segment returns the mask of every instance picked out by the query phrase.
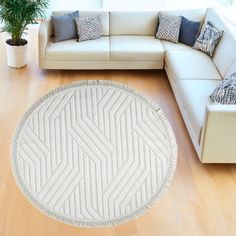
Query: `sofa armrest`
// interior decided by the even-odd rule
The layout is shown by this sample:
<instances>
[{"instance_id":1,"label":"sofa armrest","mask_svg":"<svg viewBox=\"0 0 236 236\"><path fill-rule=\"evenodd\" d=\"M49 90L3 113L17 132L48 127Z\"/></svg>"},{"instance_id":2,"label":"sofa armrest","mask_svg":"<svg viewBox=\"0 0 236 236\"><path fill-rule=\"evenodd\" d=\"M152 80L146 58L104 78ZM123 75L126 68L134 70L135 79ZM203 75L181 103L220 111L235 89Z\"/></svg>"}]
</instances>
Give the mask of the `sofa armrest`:
<instances>
[{"instance_id":1,"label":"sofa armrest","mask_svg":"<svg viewBox=\"0 0 236 236\"><path fill-rule=\"evenodd\" d=\"M45 19L41 21L39 29L38 40L39 48L38 46L39 66L40 68L44 68L45 60L46 60L45 58L46 50L49 39L50 38L52 34L52 30L51 21L50 19Z\"/></svg>"},{"instance_id":2,"label":"sofa armrest","mask_svg":"<svg viewBox=\"0 0 236 236\"><path fill-rule=\"evenodd\" d=\"M206 108L205 116L201 138L201 161L207 163L236 163L236 105L208 105Z\"/></svg>"}]
</instances>

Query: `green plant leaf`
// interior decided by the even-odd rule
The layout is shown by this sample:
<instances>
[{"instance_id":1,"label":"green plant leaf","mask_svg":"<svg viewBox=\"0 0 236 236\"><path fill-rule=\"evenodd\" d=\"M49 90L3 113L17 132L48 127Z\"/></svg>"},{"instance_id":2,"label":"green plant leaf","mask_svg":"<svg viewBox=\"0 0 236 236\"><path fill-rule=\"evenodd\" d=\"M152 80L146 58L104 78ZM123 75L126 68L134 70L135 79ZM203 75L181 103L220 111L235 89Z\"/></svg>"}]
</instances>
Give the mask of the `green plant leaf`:
<instances>
[{"instance_id":1,"label":"green plant leaf","mask_svg":"<svg viewBox=\"0 0 236 236\"><path fill-rule=\"evenodd\" d=\"M4 31L5 31L10 34L12 41L13 45L17 45L26 29L27 29L27 25L31 24L35 24L37 23L35 19L38 18L44 18L45 16L45 10L47 9L49 1L47 0L0 0L0 22L4 25L2 29Z\"/></svg>"}]
</instances>

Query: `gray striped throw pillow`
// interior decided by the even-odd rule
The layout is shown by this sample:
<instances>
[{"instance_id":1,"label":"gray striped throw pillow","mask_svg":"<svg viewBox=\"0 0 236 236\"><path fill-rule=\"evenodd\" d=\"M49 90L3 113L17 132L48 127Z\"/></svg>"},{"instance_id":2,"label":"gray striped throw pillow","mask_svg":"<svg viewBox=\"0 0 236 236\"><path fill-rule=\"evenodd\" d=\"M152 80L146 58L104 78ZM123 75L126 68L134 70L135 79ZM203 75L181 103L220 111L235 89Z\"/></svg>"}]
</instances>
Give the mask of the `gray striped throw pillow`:
<instances>
[{"instance_id":1,"label":"gray striped throw pillow","mask_svg":"<svg viewBox=\"0 0 236 236\"><path fill-rule=\"evenodd\" d=\"M216 102L222 104L236 104L236 73L233 73L232 75L224 79L221 84L218 85L210 96L210 99L213 101L211 102Z\"/></svg>"},{"instance_id":2,"label":"gray striped throw pillow","mask_svg":"<svg viewBox=\"0 0 236 236\"><path fill-rule=\"evenodd\" d=\"M193 48L204 52L210 56L211 57L213 56L215 48L219 42L220 39L223 34L223 30L219 30L215 27L209 22L206 22L203 26L201 30L200 34L196 40L194 45Z\"/></svg>"}]
</instances>

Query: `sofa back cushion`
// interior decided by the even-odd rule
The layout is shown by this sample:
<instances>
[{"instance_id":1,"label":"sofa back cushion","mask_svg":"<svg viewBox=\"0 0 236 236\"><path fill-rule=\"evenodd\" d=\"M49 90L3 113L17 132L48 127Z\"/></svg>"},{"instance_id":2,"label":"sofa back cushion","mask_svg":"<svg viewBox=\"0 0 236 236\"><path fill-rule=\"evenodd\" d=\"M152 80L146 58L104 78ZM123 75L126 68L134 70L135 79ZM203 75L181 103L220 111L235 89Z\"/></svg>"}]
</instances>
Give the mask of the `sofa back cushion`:
<instances>
[{"instance_id":1,"label":"sofa back cushion","mask_svg":"<svg viewBox=\"0 0 236 236\"><path fill-rule=\"evenodd\" d=\"M234 73L236 73L236 58L235 60L230 66L225 75L225 77L227 77Z\"/></svg>"},{"instance_id":2,"label":"sofa back cushion","mask_svg":"<svg viewBox=\"0 0 236 236\"><path fill-rule=\"evenodd\" d=\"M200 22L203 22L204 20L205 15L206 11L205 9L189 9L185 10L172 10L160 11L159 13L164 15L177 16L183 16L189 20Z\"/></svg>"},{"instance_id":3,"label":"sofa back cushion","mask_svg":"<svg viewBox=\"0 0 236 236\"><path fill-rule=\"evenodd\" d=\"M236 39L227 24L222 17L215 9L211 8L208 8L206 14L205 21L209 21L210 22L216 27L225 31L214 53L213 57L213 61L218 69L223 78L224 77L228 74L227 72L230 68L234 61L236 61Z\"/></svg>"},{"instance_id":4,"label":"sofa back cushion","mask_svg":"<svg viewBox=\"0 0 236 236\"><path fill-rule=\"evenodd\" d=\"M109 35L109 12L105 11L93 10L87 11L83 10L79 10L79 16L82 17L93 17L98 15L102 16L101 17L102 35ZM54 11L53 14L54 15L56 16L61 15L67 14L71 12L72 11Z\"/></svg>"},{"instance_id":5,"label":"sofa back cushion","mask_svg":"<svg viewBox=\"0 0 236 236\"><path fill-rule=\"evenodd\" d=\"M147 35L151 36L152 35L154 36L156 32L157 26L158 16L158 12L156 11L114 11L110 12L110 35Z\"/></svg>"}]
</instances>

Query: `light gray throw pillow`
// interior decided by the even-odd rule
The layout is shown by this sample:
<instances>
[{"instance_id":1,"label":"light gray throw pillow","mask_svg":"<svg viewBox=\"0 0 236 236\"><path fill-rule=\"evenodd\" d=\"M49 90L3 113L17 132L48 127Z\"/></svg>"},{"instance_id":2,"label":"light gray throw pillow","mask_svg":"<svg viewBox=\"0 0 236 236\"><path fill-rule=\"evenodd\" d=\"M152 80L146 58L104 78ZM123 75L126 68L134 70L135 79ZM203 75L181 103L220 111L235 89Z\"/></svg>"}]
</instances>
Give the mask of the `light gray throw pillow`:
<instances>
[{"instance_id":1,"label":"light gray throw pillow","mask_svg":"<svg viewBox=\"0 0 236 236\"><path fill-rule=\"evenodd\" d=\"M77 24L78 41L80 42L84 41L97 39L101 37L102 33L101 18L99 14L98 16L92 17L83 17L75 18L76 26Z\"/></svg>"},{"instance_id":2,"label":"light gray throw pillow","mask_svg":"<svg viewBox=\"0 0 236 236\"><path fill-rule=\"evenodd\" d=\"M159 23L156 35L156 38L167 40L173 42L178 43L179 36L181 23L182 17L180 16L176 16L160 15L159 18Z\"/></svg>"},{"instance_id":3,"label":"light gray throw pillow","mask_svg":"<svg viewBox=\"0 0 236 236\"><path fill-rule=\"evenodd\" d=\"M79 11L76 11L65 15L57 16L52 16L52 20L54 29L54 33L55 37L54 41L57 42L58 42L70 39L75 39L79 36L77 36L77 31L75 22L74 18L77 17L79 17Z\"/></svg>"}]
</instances>

